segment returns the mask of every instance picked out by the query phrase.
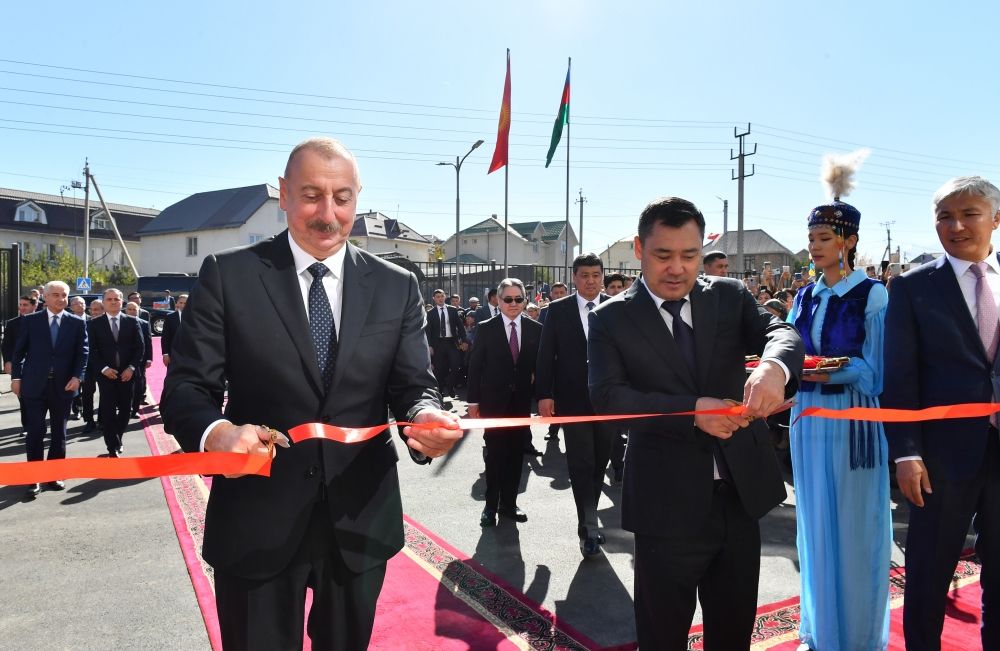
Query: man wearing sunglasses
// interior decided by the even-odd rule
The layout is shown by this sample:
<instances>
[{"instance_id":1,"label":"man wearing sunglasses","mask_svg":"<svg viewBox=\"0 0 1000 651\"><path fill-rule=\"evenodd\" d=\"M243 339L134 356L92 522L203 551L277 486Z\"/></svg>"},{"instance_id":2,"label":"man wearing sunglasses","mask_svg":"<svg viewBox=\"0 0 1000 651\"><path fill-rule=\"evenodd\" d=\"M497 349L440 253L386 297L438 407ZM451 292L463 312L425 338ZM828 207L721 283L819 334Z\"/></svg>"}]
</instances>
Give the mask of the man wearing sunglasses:
<instances>
[{"instance_id":1,"label":"man wearing sunglasses","mask_svg":"<svg viewBox=\"0 0 1000 651\"><path fill-rule=\"evenodd\" d=\"M573 263L573 281L577 291L548 305L538 356L536 384L539 412L543 416L590 416L595 414L590 398L588 382L587 345L588 318L590 311L609 297L601 293L604 278L602 261L596 254L590 253L577 256ZM564 425L568 471L577 512L581 554L586 558L597 556L604 538L598 529L597 507L611 453L616 426L604 422Z\"/></svg>"},{"instance_id":2,"label":"man wearing sunglasses","mask_svg":"<svg viewBox=\"0 0 1000 651\"><path fill-rule=\"evenodd\" d=\"M469 361L468 390L468 411L471 418L488 417L530 417L537 355L542 328L540 324L522 315L527 304L525 287L519 279L506 278L498 286L500 316L486 321L478 326ZM484 527L495 526L497 514L519 522L527 522L527 515L515 504L521 477L523 449L526 435L530 441L530 427L487 430L484 435L486 446L486 502L479 524Z\"/></svg>"}]
</instances>

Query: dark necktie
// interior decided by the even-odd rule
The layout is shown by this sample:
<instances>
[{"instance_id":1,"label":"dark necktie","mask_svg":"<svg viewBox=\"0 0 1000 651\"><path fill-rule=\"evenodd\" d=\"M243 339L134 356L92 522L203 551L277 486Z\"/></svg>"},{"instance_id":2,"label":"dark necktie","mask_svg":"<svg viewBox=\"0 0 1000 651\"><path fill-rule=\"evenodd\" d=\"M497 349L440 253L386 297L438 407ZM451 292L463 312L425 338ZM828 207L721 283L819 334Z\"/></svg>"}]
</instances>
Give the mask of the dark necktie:
<instances>
[{"instance_id":1,"label":"dark necktie","mask_svg":"<svg viewBox=\"0 0 1000 651\"><path fill-rule=\"evenodd\" d=\"M674 340L681 354L693 377L697 377L697 367L695 351L695 340L693 328L684 321L681 316L681 310L687 299L681 299L674 301L664 301L661 307L672 316L672 331ZM731 483L731 475L724 455L721 448L720 438L712 436L713 452L720 478Z\"/></svg>"},{"instance_id":2,"label":"dark necktie","mask_svg":"<svg viewBox=\"0 0 1000 651\"><path fill-rule=\"evenodd\" d=\"M586 308L587 306L588 311L592 311L595 306L595 303L591 301L586 303Z\"/></svg>"},{"instance_id":3,"label":"dark necktie","mask_svg":"<svg viewBox=\"0 0 1000 651\"><path fill-rule=\"evenodd\" d=\"M59 317L53 314L50 329L52 345L54 348L58 337L59 327Z\"/></svg>"},{"instance_id":4,"label":"dark necktie","mask_svg":"<svg viewBox=\"0 0 1000 651\"><path fill-rule=\"evenodd\" d=\"M318 262L311 265L308 270L313 277L308 296L309 306L309 326L316 353L324 391L328 390L331 384L337 355L337 334L332 311L328 296L323 285L323 278L329 271L325 264Z\"/></svg>"},{"instance_id":5,"label":"dark necktie","mask_svg":"<svg viewBox=\"0 0 1000 651\"><path fill-rule=\"evenodd\" d=\"M117 343L119 336L118 316L110 317L111 323L111 329L114 341ZM116 345L114 358L115 362L115 367L116 369L120 367L120 354Z\"/></svg>"},{"instance_id":6,"label":"dark necktie","mask_svg":"<svg viewBox=\"0 0 1000 651\"><path fill-rule=\"evenodd\" d=\"M510 324L511 331L510 332L509 343L510 349L514 363L517 363L519 355L519 346L516 327L516 323L512 321Z\"/></svg>"},{"instance_id":7,"label":"dark necktie","mask_svg":"<svg viewBox=\"0 0 1000 651\"><path fill-rule=\"evenodd\" d=\"M445 310L442 306L439 311L440 332L439 336L444 339L447 335L446 328L446 323Z\"/></svg>"}]
</instances>

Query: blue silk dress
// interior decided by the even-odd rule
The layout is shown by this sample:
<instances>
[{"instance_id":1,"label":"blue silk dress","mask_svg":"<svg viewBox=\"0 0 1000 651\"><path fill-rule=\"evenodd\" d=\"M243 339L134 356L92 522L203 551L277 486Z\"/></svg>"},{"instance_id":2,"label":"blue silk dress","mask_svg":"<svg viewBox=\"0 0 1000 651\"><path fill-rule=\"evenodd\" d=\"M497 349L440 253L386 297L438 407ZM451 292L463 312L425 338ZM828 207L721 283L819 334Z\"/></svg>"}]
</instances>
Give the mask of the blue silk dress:
<instances>
[{"instance_id":1,"label":"blue silk dress","mask_svg":"<svg viewBox=\"0 0 1000 651\"><path fill-rule=\"evenodd\" d=\"M887 649L889 632L888 581L891 550L891 530L887 449L883 428L879 423L808 418L795 421L804 409L813 406L839 409L851 407L877 407L883 383L883 337L888 294L884 286L867 278L863 271L856 270L830 288L821 276L817 283L799 290L788 319L799 330L809 355L851 357L850 365L831 373L829 383L803 382L792 411L791 446L797 513L797 546L800 563L801 595L800 640L818 651L875 651Z\"/></svg>"}]
</instances>

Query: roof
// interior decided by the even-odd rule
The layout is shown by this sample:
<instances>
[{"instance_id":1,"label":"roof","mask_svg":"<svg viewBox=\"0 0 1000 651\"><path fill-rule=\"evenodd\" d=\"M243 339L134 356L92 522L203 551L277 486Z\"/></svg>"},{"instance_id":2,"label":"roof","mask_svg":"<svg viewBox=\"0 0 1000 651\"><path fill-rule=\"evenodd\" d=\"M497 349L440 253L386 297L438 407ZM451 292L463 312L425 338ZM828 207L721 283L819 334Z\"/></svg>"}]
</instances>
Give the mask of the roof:
<instances>
[{"instance_id":1,"label":"roof","mask_svg":"<svg viewBox=\"0 0 1000 651\"><path fill-rule=\"evenodd\" d=\"M530 240L536 229L541 225L543 232L542 241L549 241L558 240L565 227L565 220L544 222L538 221L513 223L509 225L523 237Z\"/></svg>"},{"instance_id":2,"label":"roof","mask_svg":"<svg viewBox=\"0 0 1000 651\"><path fill-rule=\"evenodd\" d=\"M763 229L745 229L743 237L743 255L754 255L780 253L795 257L793 253L768 234ZM718 250L730 255L737 255L737 231L728 231L712 242L703 246L703 252Z\"/></svg>"},{"instance_id":3,"label":"roof","mask_svg":"<svg viewBox=\"0 0 1000 651\"><path fill-rule=\"evenodd\" d=\"M465 236L492 233L504 233L504 226L495 217L491 217L461 231L461 234ZM524 238L524 236L514 228L514 224L510 224L508 229L511 235Z\"/></svg>"},{"instance_id":4,"label":"roof","mask_svg":"<svg viewBox=\"0 0 1000 651\"><path fill-rule=\"evenodd\" d=\"M466 253L462 253L459 257L459 262L464 263L486 264L490 261L486 260L474 255ZM453 263L456 261L454 256L443 261L445 263Z\"/></svg>"},{"instance_id":5,"label":"roof","mask_svg":"<svg viewBox=\"0 0 1000 651\"><path fill-rule=\"evenodd\" d=\"M83 201L57 195L52 195L0 188L0 229L71 237L82 237L84 233ZM109 207L124 241L139 241L138 232L159 214L158 210L120 204L110 203ZM17 207L29 201L34 203L45 212L45 223L15 221ZM91 228L92 237L107 239L115 237L113 230ZM91 217L104 212L99 201L91 201Z\"/></svg>"},{"instance_id":6,"label":"roof","mask_svg":"<svg viewBox=\"0 0 1000 651\"><path fill-rule=\"evenodd\" d=\"M390 218L379 212L369 212L356 215L354 224L351 233L351 237L374 237L415 242L430 245L432 242L430 238L420 234L398 220Z\"/></svg>"},{"instance_id":7,"label":"roof","mask_svg":"<svg viewBox=\"0 0 1000 651\"><path fill-rule=\"evenodd\" d=\"M237 228L243 226L258 209L268 201L279 197L279 190L268 184L260 184L251 186L197 193L169 206L160 213L158 217L140 231L140 235L155 235L168 233Z\"/></svg>"}]
</instances>

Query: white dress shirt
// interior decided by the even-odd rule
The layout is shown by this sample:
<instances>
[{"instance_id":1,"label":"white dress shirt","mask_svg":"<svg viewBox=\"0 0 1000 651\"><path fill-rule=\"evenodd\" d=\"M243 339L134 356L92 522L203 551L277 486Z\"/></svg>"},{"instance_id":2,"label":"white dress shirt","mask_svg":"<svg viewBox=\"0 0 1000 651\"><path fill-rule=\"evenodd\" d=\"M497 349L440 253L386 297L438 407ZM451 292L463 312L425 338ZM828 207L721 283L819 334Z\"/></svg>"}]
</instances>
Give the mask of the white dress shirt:
<instances>
[{"instance_id":1,"label":"white dress shirt","mask_svg":"<svg viewBox=\"0 0 1000 651\"><path fill-rule=\"evenodd\" d=\"M318 260L301 248L295 241L289 232L288 240L294 263L303 303L307 317L309 310L309 289L314 279L308 268L317 261L324 262L330 271L322 279L323 285L330 303L338 338L340 337L343 296L343 284L344 268L347 245L342 246L334 255L324 260ZM218 419L207 426L202 435L199 450L204 451L205 440L213 428L218 424L224 422L229 423L228 419Z\"/></svg>"},{"instance_id":2,"label":"white dress shirt","mask_svg":"<svg viewBox=\"0 0 1000 651\"><path fill-rule=\"evenodd\" d=\"M590 300L583 298L578 292L576 295L579 313L584 332L585 338L589 336L589 313L598 306L600 305L600 293L594 299ZM587 304L588 302L593 303L593 309L588 309Z\"/></svg>"},{"instance_id":3,"label":"white dress shirt","mask_svg":"<svg viewBox=\"0 0 1000 651\"><path fill-rule=\"evenodd\" d=\"M438 317L443 326L444 332L445 334L443 338L452 338L452 332L451 325L449 321L449 313L447 305L441 305L434 308L438 313ZM439 323L439 328L443 327Z\"/></svg>"},{"instance_id":4,"label":"white dress shirt","mask_svg":"<svg viewBox=\"0 0 1000 651\"><path fill-rule=\"evenodd\" d=\"M518 345L518 350L520 351L522 347L522 319L523 313L517 316L514 320L509 319L506 315L501 316L504 324L505 338L509 343L510 338L511 323L515 323L515 329Z\"/></svg>"}]
</instances>

